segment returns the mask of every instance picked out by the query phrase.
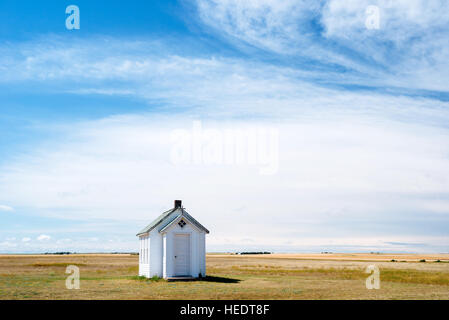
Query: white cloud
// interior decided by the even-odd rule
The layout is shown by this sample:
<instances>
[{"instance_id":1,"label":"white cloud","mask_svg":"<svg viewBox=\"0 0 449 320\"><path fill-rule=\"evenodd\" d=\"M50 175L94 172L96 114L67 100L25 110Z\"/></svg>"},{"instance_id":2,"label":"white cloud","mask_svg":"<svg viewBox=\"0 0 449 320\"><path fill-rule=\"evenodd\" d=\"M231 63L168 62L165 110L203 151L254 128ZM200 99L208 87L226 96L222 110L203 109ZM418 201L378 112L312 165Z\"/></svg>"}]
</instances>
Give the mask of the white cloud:
<instances>
[{"instance_id":1,"label":"white cloud","mask_svg":"<svg viewBox=\"0 0 449 320\"><path fill-rule=\"evenodd\" d=\"M12 207L4 205L0 205L0 211L6 211L10 212L15 210L12 208Z\"/></svg>"},{"instance_id":2,"label":"white cloud","mask_svg":"<svg viewBox=\"0 0 449 320\"><path fill-rule=\"evenodd\" d=\"M8 241L0 242L0 253L32 253L55 252L109 252L137 252L135 239L125 238L117 238L110 242L105 241L101 242L94 242L82 237L77 237L76 240L72 239L59 239L55 241L43 241L39 242L29 240L24 243L20 244Z\"/></svg>"},{"instance_id":3,"label":"white cloud","mask_svg":"<svg viewBox=\"0 0 449 320\"><path fill-rule=\"evenodd\" d=\"M64 239L60 239L56 240L55 244L58 245L64 246L64 245L68 246L73 244L73 240L69 238L62 238ZM49 240L48 238L47 240Z\"/></svg>"},{"instance_id":4,"label":"white cloud","mask_svg":"<svg viewBox=\"0 0 449 320\"><path fill-rule=\"evenodd\" d=\"M51 239L51 237L47 235L43 234L41 236L40 234L37 238L38 241L47 241Z\"/></svg>"},{"instance_id":5,"label":"white cloud","mask_svg":"<svg viewBox=\"0 0 449 320\"><path fill-rule=\"evenodd\" d=\"M19 83L36 80L47 85L56 84L66 93L114 95L121 96L125 95L145 100L163 110L187 110L192 114L206 114L217 117L229 115L234 116L260 115L266 117L291 117L291 114L306 113L312 111L338 108L342 105L357 112L381 112L395 115L402 112L409 117L423 117L421 108L434 107L433 118L437 120L440 115L447 116L443 111L448 103L423 99L410 99L363 92L357 93L328 88L314 84L314 81L337 82L341 84L376 85L382 86L389 83L403 87L402 78L387 76L381 79L378 73L374 79L354 74L322 71L306 71L289 67L274 66L258 62L250 62L236 58L227 58L205 57L199 58L178 56L162 51L156 54L146 44L129 42L98 40L90 40L62 44L56 50L50 41L18 45L11 49L3 48L4 57L0 59L0 66L5 64L5 70L0 81ZM439 86L444 84L436 74L431 82L421 81L428 76L422 68L419 79L411 77L407 82L418 87L434 83ZM124 48L132 47L137 50L136 54L117 47L120 42ZM118 80L122 84L114 86L110 82ZM151 53L141 54L146 48ZM99 42L102 52L98 52Z\"/></svg>"},{"instance_id":6,"label":"white cloud","mask_svg":"<svg viewBox=\"0 0 449 320\"><path fill-rule=\"evenodd\" d=\"M23 239L22 237L22 242L30 242L31 240L32 239L28 237L24 237Z\"/></svg>"},{"instance_id":7,"label":"white cloud","mask_svg":"<svg viewBox=\"0 0 449 320\"><path fill-rule=\"evenodd\" d=\"M218 31L243 40L247 42L279 52L291 51L292 48L305 45L298 43L298 39L307 39L302 35L308 31L304 28L301 28L301 23L307 18L316 15L320 7L319 1L290 0L284 1L263 0L259 1L215 0L198 0L197 5L200 17L204 23L214 28Z\"/></svg>"},{"instance_id":8,"label":"white cloud","mask_svg":"<svg viewBox=\"0 0 449 320\"><path fill-rule=\"evenodd\" d=\"M327 36L332 36L350 38L354 39L356 33L360 33L365 37L372 36L373 32L365 27L366 16L366 8L371 5L377 6L380 10L380 27L382 31L375 34L375 36L383 40L387 39L393 41L398 44L418 35L422 35L434 31L439 28L447 27L449 20L447 13L449 10L449 2L442 0L397 0L393 1L387 0L351 0L347 1L331 0L326 3L323 9L323 16L322 20L326 28L326 32Z\"/></svg>"},{"instance_id":9,"label":"white cloud","mask_svg":"<svg viewBox=\"0 0 449 320\"><path fill-rule=\"evenodd\" d=\"M342 232L351 232L352 239L377 236L386 241L395 238L383 229L398 221L411 221L416 218L440 221L444 226L448 214L449 166L447 141L448 103L431 99L352 92L320 87L304 80L326 74L235 59L204 57L200 58L165 55L132 54L124 49L113 50L117 44L126 47L121 40L102 46L86 40L83 46L79 43L63 45L55 50L46 43L17 46L5 55L14 56L18 49L24 59L0 58L0 66L10 63L1 81L20 84L33 79L48 85L57 83L68 92L84 94L129 95L160 104L160 109L178 108L169 116L162 116L164 112L135 115L122 115L91 121L40 125L53 137L18 157L14 163L5 163L0 169L0 201L27 208L36 215L75 219L132 219L149 220L172 204L173 198L182 198L191 213L212 230L211 242L218 246L227 238L241 239L242 233L258 242L269 231L279 244L287 240L296 243L323 230L329 224L346 223L327 232L340 245L349 239L343 239ZM257 168L246 166L173 165L170 161L171 133L178 128L190 129L193 119L202 119L205 127L220 128L243 128L253 125L276 127L280 133L279 173L272 176L260 176ZM403 242L429 236L416 220L408 229L395 228L395 233L404 233L398 239ZM376 221L377 229L355 226L358 221ZM120 80L121 86L111 87L110 80ZM341 82L357 80L351 74ZM87 239L85 247L97 247ZM141 51L146 47L141 44L133 44ZM119 250L115 241L110 247Z\"/></svg>"},{"instance_id":10,"label":"white cloud","mask_svg":"<svg viewBox=\"0 0 449 320\"><path fill-rule=\"evenodd\" d=\"M9 241L3 241L5 242L0 242L0 252L6 252L10 250L14 250L17 246L17 244Z\"/></svg>"},{"instance_id":11,"label":"white cloud","mask_svg":"<svg viewBox=\"0 0 449 320\"><path fill-rule=\"evenodd\" d=\"M446 79L449 73L449 15L449 3L444 0L400 0L396 1L384 0L357 0L343 1L339 0L319 1L312 0L294 1L280 1L196 0L198 15L207 30L213 30L235 44L242 42L280 54L309 59L322 63L330 67L337 65L356 72L371 80L371 84L376 85L395 86L433 90L447 91ZM367 18L366 9L373 4L380 9L380 30L368 30L364 24ZM361 81L353 81L354 84L361 85Z\"/></svg>"},{"instance_id":12,"label":"white cloud","mask_svg":"<svg viewBox=\"0 0 449 320\"><path fill-rule=\"evenodd\" d=\"M249 166L174 165L170 162L171 130L181 128L190 129L192 123L185 119L151 115L133 116L117 116L87 123L71 124L65 133L64 143L54 142L28 156L3 170L0 179L0 194L13 202L32 209L40 215L74 219L137 219L148 222L171 205L174 198L183 198L186 209L213 231L210 239L247 236L258 240L266 232L279 239L297 240L312 235L332 221L344 221L343 225L327 234L338 239L344 230L357 237L378 235L381 240L389 240L392 234L382 234L381 229L364 230L354 226L354 221L377 221L377 225L388 225L398 220L411 221L416 218L446 221L449 198L435 199L434 194L445 194L449 188L448 134L446 130L419 124L405 124L372 116L324 115L319 113L309 117L276 123L260 120L249 123L241 121L224 122L209 120L202 121L205 128L247 127L254 124L277 127L280 132L279 173L272 176L260 176L257 168ZM425 230L420 231L419 223L408 227L419 236L429 236ZM410 240L399 227L395 232ZM289 221L288 225L276 223L280 219Z\"/></svg>"},{"instance_id":13,"label":"white cloud","mask_svg":"<svg viewBox=\"0 0 449 320\"><path fill-rule=\"evenodd\" d=\"M442 0L434 0L430 1L420 0L400 0L396 1L382 0L373 1L369 0L354 0L348 1L330 0L323 9L322 20L325 30L324 35L330 39L340 41L342 45L349 47L364 56L384 66L389 71L382 77L391 85L401 86L405 83L410 88L447 91L448 87L444 80L449 75L449 16L445 13L449 12L449 2ZM376 5L380 11L380 30L370 30L365 27L365 21L367 17L365 10L370 5Z\"/></svg>"},{"instance_id":14,"label":"white cloud","mask_svg":"<svg viewBox=\"0 0 449 320\"><path fill-rule=\"evenodd\" d=\"M315 31L311 30L312 21L320 19L322 2L313 0L298 0L276 1L271 0L253 1L223 0L195 0L200 20L206 27L207 32L213 30L215 34L223 37L235 45L240 46L244 43L282 55L289 55L299 57L304 57L328 63L343 65L359 71L369 72L371 68L362 65L346 57L337 50L330 50L315 40L320 34L314 35Z\"/></svg>"},{"instance_id":15,"label":"white cloud","mask_svg":"<svg viewBox=\"0 0 449 320\"><path fill-rule=\"evenodd\" d=\"M449 242L448 237L417 236L411 237L397 236L379 237L343 237L339 238L323 236L286 239L262 236L249 239L238 236L218 236L211 234L207 240L207 252L263 250L282 252L319 252L325 250L337 252L365 252L370 251L393 252L444 252L448 249L443 245ZM75 241L35 242L28 242L25 246L10 242L0 242L0 253L34 253L67 251L72 252L138 252L138 245L135 240L117 238L95 243L82 238Z\"/></svg>"}]
</instances>

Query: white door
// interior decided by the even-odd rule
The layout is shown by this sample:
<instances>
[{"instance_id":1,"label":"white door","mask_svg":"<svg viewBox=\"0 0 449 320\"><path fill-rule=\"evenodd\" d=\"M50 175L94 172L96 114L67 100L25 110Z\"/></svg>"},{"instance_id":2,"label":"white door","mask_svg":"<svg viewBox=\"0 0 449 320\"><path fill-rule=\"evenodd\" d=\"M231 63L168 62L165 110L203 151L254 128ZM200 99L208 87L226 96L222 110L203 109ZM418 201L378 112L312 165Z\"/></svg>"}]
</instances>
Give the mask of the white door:
<instances>
[{"instance_id":1,"label":"white door","mask_svg":"<svg viewBox=\"0 0 449 320\"><path fill-rule=\"evenodd\" d=\"M191 276L190 267L190 234L175 234L174 248L175 272L175 276Z\"/></svg>"}]
</instances>

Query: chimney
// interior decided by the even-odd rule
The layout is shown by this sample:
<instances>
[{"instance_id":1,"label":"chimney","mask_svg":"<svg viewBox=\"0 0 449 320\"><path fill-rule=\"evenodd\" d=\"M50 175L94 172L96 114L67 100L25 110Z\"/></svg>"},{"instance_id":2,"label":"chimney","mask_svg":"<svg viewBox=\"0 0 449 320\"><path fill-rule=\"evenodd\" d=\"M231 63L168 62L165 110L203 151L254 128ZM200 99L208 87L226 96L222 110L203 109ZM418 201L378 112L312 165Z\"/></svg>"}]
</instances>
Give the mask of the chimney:
<instances>
[{"instance_id":1,"label":"chimney","mask_svg":"<svg viewBox=\"0 0 449 320\"><path fill-rule=\"evenodd\" d=\"M181 208L182 206L182 200L175 200L174 203L174 207L177 208Z\"/></svg>"}]
</instances>

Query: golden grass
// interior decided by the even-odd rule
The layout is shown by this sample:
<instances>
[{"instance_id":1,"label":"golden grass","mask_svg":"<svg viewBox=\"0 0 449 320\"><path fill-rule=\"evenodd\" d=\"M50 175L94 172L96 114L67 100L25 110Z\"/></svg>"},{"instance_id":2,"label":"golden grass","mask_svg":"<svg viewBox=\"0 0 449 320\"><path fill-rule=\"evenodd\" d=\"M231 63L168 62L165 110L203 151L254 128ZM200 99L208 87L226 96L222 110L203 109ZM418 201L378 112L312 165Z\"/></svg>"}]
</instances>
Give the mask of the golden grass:
<instances>
[{"instance_id":1,"label":"golden grass","mask_svg":"<svg viewBox=\"0 0 449 320\"><path fill-rule=\"evenodd\" d=\"M64 262L62 263L34 263L29 265L29 266L36 267L66 267L70 265L75 265L75 263L78 267L82 266L86 266L88 264L76 262Z\"/></svg>"},{"instance_id":2,"label":"golden grass","mask_svg":"<svg viewBox=\"0 0 449 320\"><path fill-rule=\"evenodd\" d=\"M325 260L326 255L246 255L207 255L208 278L201 281L183 282L173 282L149 280L138 277L138 257L134 255L98 255L80 255L58 256L46 255L0 256L0 299L449 299L449 263L432 262L432 258L444 260L449 257L442 255L435 256L391 255L369 259L372 255L353 254L332 256ZM81 290L68 290L65 286L65 269L66 265L78 265L81 273ZM364 285L367 274L363 272L369 264L375 264L380 268L381 290L367 290ZM427 259L425 263L416 262L422 259ZM406 262L391 262L391 259Z\"/></svg>"},{"instance_id":3,"label":"golden grass","mask_svg":"<svg viewBox=\"0 0 449 320\"><path fill-rule=\"evenodd\" d=\"M423 259L429 262L435 262L439 260L443 262L449 262L449 254L393 254L371 253L338 253L318 254L320 253L312 254L281 254L258 255L246 255L224 254L217 254L216 257L227 258L256 257L264 259L302 260L313 260L336 261L376 261L391 262L391 260L395 260L403 262L418 262Z\"/></svg>"},{"instance_id":4,"label":"golden grass","mask_svg":"<svg viewBox=\"0 0 449 320\"><path fill-rule=\"evenodd\" d=\"M236 266L232 266L231 268L234 274L261 275L268 275L287 276L295 275L309 277L325 277L329 279L342 280L366 279L367 275L363 269L339 268L329 267L331 268L308 268L306 267L302 269L282 269L278 267L260 266L262 267ZM387 269L383 268L381 271L382 281L419 284L449 285L449 272L435 272L421 271L410 269L399 270L395 269ZM213 273L218 273L225 272L227 269L215 268L208 270Z\"/></svg>"}]
</instances>

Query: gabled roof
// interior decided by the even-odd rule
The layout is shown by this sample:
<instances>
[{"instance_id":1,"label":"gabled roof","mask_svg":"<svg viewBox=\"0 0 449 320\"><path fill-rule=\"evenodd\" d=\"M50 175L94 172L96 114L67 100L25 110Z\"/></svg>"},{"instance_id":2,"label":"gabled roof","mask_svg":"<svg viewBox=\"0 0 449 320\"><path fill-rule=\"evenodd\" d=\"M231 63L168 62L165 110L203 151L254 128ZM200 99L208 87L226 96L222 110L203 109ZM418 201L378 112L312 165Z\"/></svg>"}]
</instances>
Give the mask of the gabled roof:
<instances>
[{"instance_id":1,"label":"gabled roof","mask_svg":"<svg viewBox=\"0 0 449 320\"><path fill-rule=\"evenodd\" d=\"M138 236L149 232L153 229L159 224L163 221L173 212L178 208L173 208L169 210L164 212L152 222L147 226L140 231L137 235Z\"/></svg>"},{"instance_id":2,"label":"gabled roof","mask_svg":"<svg viewBox=\"0 0 449 320\"><path fill-rule=\"evenodd\" d=\"M146 227L141 230L137 235L138 236L148 233L157 227L159 233L167 228L178 218L182 216L184 217L191 223L204 232L208 233L210 232L189 214L183 208L179 207L177 208L173 208L163 213L152 222Z\"/></svg>"}]
</instances>

